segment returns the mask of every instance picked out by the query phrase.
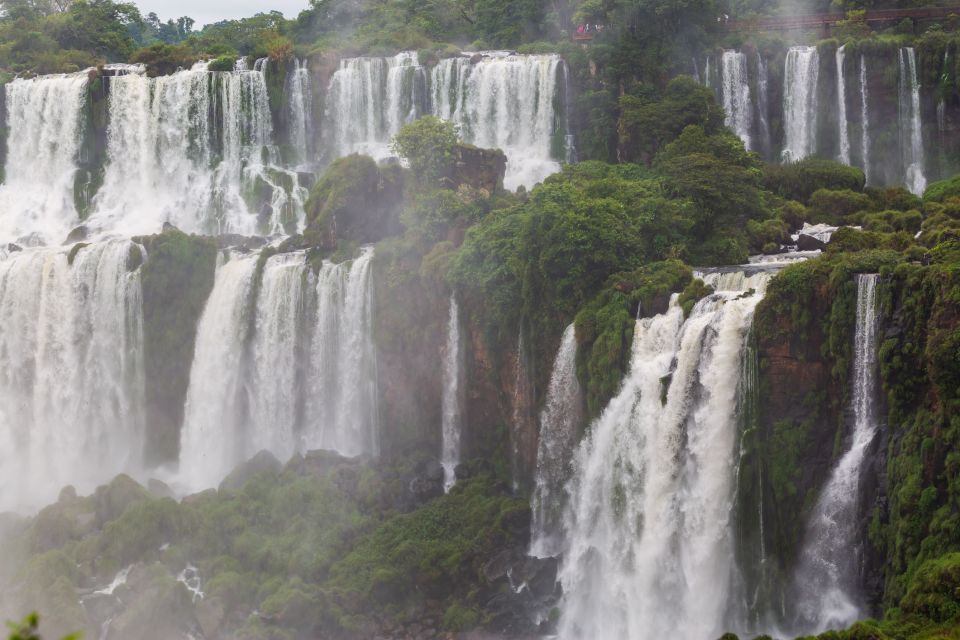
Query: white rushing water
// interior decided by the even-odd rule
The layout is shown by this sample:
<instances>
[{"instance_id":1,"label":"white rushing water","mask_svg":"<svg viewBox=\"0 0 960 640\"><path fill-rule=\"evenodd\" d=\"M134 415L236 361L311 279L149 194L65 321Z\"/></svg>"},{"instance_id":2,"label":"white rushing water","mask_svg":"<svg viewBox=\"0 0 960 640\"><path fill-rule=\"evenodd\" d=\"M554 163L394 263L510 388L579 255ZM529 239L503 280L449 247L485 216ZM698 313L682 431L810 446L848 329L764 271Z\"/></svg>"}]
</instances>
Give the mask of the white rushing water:
<instances>
[{"instance_id":1,"label":"white rushing water","mask_svg":"<svg viewBox=\"0 0 960 640\"><path fill-rule=\"evenodd\" d=\"M291 146L296 152L296 160L303 166L309 166L312 159L311 155L314 130L312 122L313 98L309 69L305 60L294 59L293 63L294 67L287 76L288 121L289 137Z\"/></svg>"},{"instance_id":2,"label":"white rushing water","mask_svg":"<svg viewBox=\"0 0 960 640\"><path fill-rule=\"evenodd\" d=\"M192 488L213 487L246 453L242 433L236 433L243 421L242 399L244 391L245 349L250 328L250 305L257 259L256 254L222 258L217 268L214 286L198 324L195 350L186 400L180 447L180 470L183 481Z\"/></svg>"},{"instance_id":3,"label":"white rushing water","mask_svg":"<svg viewBox=\"0 0 960 640\"><path fill-rule=\"evenodd\" d=\"M311 384L307 404L307 416L303 440L305 449L325 448L334 450L344 455L379 454L379 417L376 356L373 341L373 291L372 264L374 255L372 247L362 249L360 256L351 262L336 264L324 262L316 279L316 313L310 353L309 372Z\"/></svg>"},{"instance_id":4,"label":"white rushing water","mask_svg":"<svg viewBox=\"0 0 960 640\"><path fill-rule=\"evenodd\" d=\"M539 418L539 436L535 485L532 500L532 515L530 555L540 557L555 556L563 551L563 510L566 504L564 486L571 475L571 458L576 445L578 430L583 417L581 388L576 373L576 359L577 347L574 324L572 322L565 330L553 365L545 403Z\"/></svg>"},{"instance_id":5,"label":"white rushing water","mask_svg":"<svg viewBox=\"0 0 960 640\"><path fill-rule=\"evenodd\" d=\"M89 491L121 472L136 473L141 469L144 439L141 287L139 269L135 269L141 248L129 241L119 240L93 244L75 251L70 263L71 247L41 248L12 252L0 259L0 511L34 507L51 502L64 485L73 484L80 492Z\"/></svg>"},{"instance_id":6,"label":"white rushing water","mask_svg":"<svg viewBox=\"0 0 960 640\"><path fill-rule=\"evenodd\" d=\"M861 118L861 161L865 176L866 184L870 184L871 171L870 136L869 101L869 97L865 57L861 53L860 60L860 70L859 74L860 88Z\"/></svg>"},{"instance_id":7,"label":"white rushing water","mask_svg":"<svg viewBox=\"0 0 960 640\"><path fill-rule=\"evenodd\" d=\"M721 59L721 94L722 102L726 116L725 121L726 126L733 130L743 141L747 150L755 150L752 134L753 116L753 104L749 81L747 59L746 54L732 50L724 50Z\"/></svg>"},{"instance_id":8,"label":"white rushing water","mask_svg":"<svg viewBox=\"0 0 960 640\"><path fill-rule=\"evenodd\" d=\"M819 70L819 59L816 47L810 46L794 46L787 51L784 74L783 111L785 141L782 155L784 162L794 162L813 154L816 150L817 122L817 93Z\"/></svg>"},{"instance_id":9,"label":"white rushing water","mask_svg":"<svg viewBox=\"0 0 960 640\"><path fill-rule=\"evenodd\" d=\"M507 156L507 168L503 185L510 190L522 185L528 188L560 169L552 151L554 136L563 132L555 106L559 89L558 74L563 63L558 55L509 55L498 52L482 52L475 57L461 56L442 60L432 71L431 78L433 115L458 123L463 140L478 147L502 149Z\"/></svg>"},{"instance_id":10,"label":"white rushing water","mask_svg":"<svg viewBox=\"0 0 960 640\"><path fill-rule=\"evenodd\" d=\"M561 574L564 596L559 634L566 639L600 639L651 640L665 637L694 640L717 637L722 633L735 573L731 527L734 498L735 457L738 437L737 398L745 339L768 274L746 276L741 273L704 276L718 292L698 302L686 321L674 297L667 313L636 321L630 369L620 391L593 424L575 454L566 546Z\"/></svg>"},{"instance_id":11,"label":"white rushing water","mask_svg":"<svg viewBox=\"0 0 960 640\"><path fill-rule=\"evenodd\" d=\"M441 463L444 469L444 487L447 492L455 483L455 469L460 461L461 448L462 416L463 373L460 330L459 308L455 296L451 295L449 306L447 334L443 358L442 429Z\"/></svg>"},{"instance_id":12,"label":"white rushing water","mask_svg":"<svg viewBox=\"0 0 960 640\"><path fill-rule=\"evenodd\" d=\"M835 55L835 62L837 82L837 115L839 139L839 151L838 160L843 163L849 165L851 161L850 154L850 149L849 128L847 116L846 101L846 92L844 71L845 51L845 45L837 48Z\"/></svg>"},{"instance_id":13,"label":"white rushing water","mask_svg":"<svg viewBox=\"0 0 960 640\"><path fill-rule=\"evenodd\" d=\"M83 72L69 75L45 76L29 80L17 79L5 85L7 120L9 131L7 142L8 150L4 183L0 189L0 240L27 243L60 243L77 223L78 215L74 202L74 186L83 136L88 73Z\"/></svg>"},{"instance_id":14,"label":"white rushing water","mask_svg":"<svg viewBox=\"0 0 960 640\"><path fill-rule=\"evenodd\" d=\"M760 141L758 151L767 156L770 154L771 138L769 120L769 103L768 99L769 83L769 79L768 64L758 52L757 55L757 67L758 71L757 88L757 110L759 119L760 137Z\"/></svg>"},{"instance_id":15,"label":"white rushing water","mask_svg":"<svg viewBox=\"0 0 960 640\"><path fill-rule=\"evenodd\" d=\"M379 453L375 355L372 337L372 249L367 247L355 261L338 264L324 262L315 278L310 272L303 252L274 255L265 261L257 283L257 254L231 257L218 266L214 287L200 321L181 437L180 480L192 490L215 485L238 463L265 449L284 461L296 452L323 447L349 456Z\"/></svg>"},{"instance_id":16,"label":"white rushing water","mask_svg":"<svg viewBox=\"0 0 960 640\"><path fill-rule=\"evenodd\" d=\"M356 153L366 154L378 160L392 156L390 142L401 126L423 115L426 96L426 70L420 65L416 52L404 52L388 58L368 57L342 59L339 68L332 76L328 88L325 122L325 135L333 158Z\"/></svg>"},{"instance_id":17,"label":"white rushing water","mask_svg":"<svg viewBox=\"0 0 960 640\"><path fill-rule=\"evenodd\" d=\"M877 288L879 275L857 275L857 303L854 348L852 404L854 422L850 447L834 469L821 494L809 522L795 578L798 608L797 629L805 635L816 635L828 629L844 628L862 616L859 582L862 551L858 521L859 481L867 450L877 434L877 419L874 405L878 393L877 370L878 323Z\"/></svg>"},{"instance_id":18,"label":"white rushing water","mask_svg":"<svg viewBox=\"0 0 960 640\"><path fill-rule=\"evenodd\" d=\"M920 107L919 85L917 71L915 50L910 46L899 49L899 101L901 148L905 170L905 182L908 189L916 195L922 195L927 183L924 171L924 153Z\"/></svg>"},{"instance_id":19,"label":"white rushing water","mask_svg":"<svg viewBox=\"0 0 960 640\"><path fill-rule=\"evenodd\" d=\"M122 234L157 232L165 221L189 232L250 234L281 231L286 221L292 231L302 225L305 190L300 188L295 173L277 167L263 60L251 71L241 61L234 72L209 72L205 62L168 76L149 78L142 73L129 73L108 79L110 119L104 184L96 196L89 226ZM261 200L266 200L266 215L259 209Z\"/></svg>"}]
</instances>

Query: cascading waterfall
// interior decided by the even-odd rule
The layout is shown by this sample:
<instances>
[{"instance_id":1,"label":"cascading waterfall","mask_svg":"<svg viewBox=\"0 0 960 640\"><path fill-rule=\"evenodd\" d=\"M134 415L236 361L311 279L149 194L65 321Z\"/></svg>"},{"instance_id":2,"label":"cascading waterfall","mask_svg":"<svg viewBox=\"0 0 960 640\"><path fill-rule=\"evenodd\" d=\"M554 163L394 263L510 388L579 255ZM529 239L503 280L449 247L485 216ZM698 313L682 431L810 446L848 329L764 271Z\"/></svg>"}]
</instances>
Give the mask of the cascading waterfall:
<instances>
[{"instance_id":1,"label":"cascading waterfall","mask_svg":"<svg viewBox=\"0 0 960 640\"><path fill-rule=\"evenodd\" d=\"M725 50L722 55L721 62L721 90L722 102L726 116L725 124L739 136L748 150L754 150L754 143L752 135L753 119L753 104L749 81L747 59L746 54L731 50Z\"/></svg>"},{"instance_id":2,"label":"cascading waterfall","mask_svg":"<svg viewBox=\"0 0 960 640\"><path fill-rule=\"evenodd\" d=\"M236 464L265 449L284 461L296 452L320 448L334 450L344 455L375 454L379 453L375 358L372 336L371 248L366 248L355 261L338 264L324 262L314 278L302 252L279 254L267 259L258 275L258 254L230 256L218 266L214 287L200 321L181 438L180 481L196 490L214 485Z\"/></svg>"},{"instance_id":3,"label":"cascading waterfall","mask_svg":"<svg viewBox=\"0 0 960 640\"><path fill-rule=\"evenodd\" d=\"M540 557L554 556L562 552L562 517L565 500L564 486L570 477L571 470L570 465L583 412L581 390L576 371L576 358L577 348L574 323L565 329L553 366L544 407L539 418L539 437L535 485L532 501L532 518L530 555Z\"/></svg>"},{"instance_id":4,"label":"cascading waterfall","mask_svg":"<svg viewBox=\"0 0 960 640\"><path fill-rule=\"evenodd\" d=\"M165 221L189 232L254 234L261 230L270 233L302 227L305 190L300 187L295 173L276 167L276 151L272 145L272 127L263 60L251 71L241 61L234 72L210 72L204 62L166 77L148 78L142 73L130 73L108 78L110 119L104 182L94 201L94 211L87 223L91 228L129 235L156 232ZM261 200L266 206L266 214L259 209Z\"/></svg>"},{"instance_id":5,"label":"cascading waterfall","mask_svg":"<svg viewBox=\"0 0 960 640\"><path fill-rule=\"evenodd\" d=\"M913 194L922 195L926 187L926 179L924 173L924 154L920 108L919 83L917 74L915 50L910 46L899 49L899 102L901 145L906 186Z\"/></svg>"},{"instance_id":6,"label":"cascading waterfall","mask_svg":"<svg viewBox=\"0 0 960 640\"><path fill-rule=\"evenodd\" d=\"M847 119L846 98L845 79L844 72L845 50L845 45L837 48L835 55L835 61L837 81L837 99L839 138L839 153L838 160L843 163L849 165L851 161L850 156L850 144L848 123Z\"/></svg>"},{"instance_id":7,"label":"cascading waterfall","mask_svg":"<svg viewBox=\"0 0 960 640\"><path fill-rule=\"evenodd\" d=\"M785 142L782 156L785 162L794 162L813 154L816 150L817 114L817 95L819 60L816 46L794 46L787 51L784 76L784 126Z\"/></svg>"},{"instance_id":8,"label":"cascading waterfall","mask_svg":"<svg viewBox=\"0 0 960 640\"><path fill-rule=\"evenodd\" d=\"M738 422L736 412L742 353L755 306L762 296L768 273L747 276L741 273L704 276L717 292L699 301L686 321L674 295L667 313L636 322L630 369L621 390L590 429L575 454L574 475L568 486L571 498L561 579L565 595L560 623L560 638L588 638L657 639L665 637L695 640L720 636L730 601L735 570L731 529Z\"/></svg>"},{"instance_id":9,"label":"cascading waterfall","mask_svg":"<svg viewBox=\"0 0 960 640\"><path fill-rule=\"evenodd\" d=\"M84 123L83 110L86 104L88 72L74 74L46 76L28 80L16 79L5 86L7 119L9 130L5 182L0 188L0 238L25 244L60 243L79 219L74 200L74 186L83 136Z\"/></svg>"},{"instance_id":10,"label":"cascading waterfall","mask_svg":"<svg viewBox=\"0 0 960 640\"><path fill-rule=\"evenodd\" d=\"M63 485L72 484L80 491L89 491L121 472L135 473L142 468L144 434L144 386L142 353L143 331L139 264L143 257L143 248L127 240L116 240L80 247L37 248L11 252L0 259L0 510L28 508L51 502Z\"/></svg>"},{"instance_id":11,"label":"cascading waterfall","mask_svg":"<svg viewBox=\"0 0 960 640\"><path fill-rule=\"evenodd\" d=\"M302 349L301 342L304 338L301 323L304 316L305 274L307 268L304 253L296 252L275 255L269 258L263 267L255 309L247 398L249 415L248 446L244 458L249 457L261 450L267 449L283 461L287 459L298 449L297 432L299 387L297 355Z\"/></svg>"},{"instance_id":12,"label":"cascading waterfall","mask_svg":"<svg viewBox=\"0 0 960 640\"><path fill-rule=\"evenodd\" d=\"M760 128L760 141L759 150L765 157L769 157L771 152L771 138L769 122L769 111L768 96L769 76L767 63L759 53L757 55L757 66L758 72L757 87L758 99L757 97L759 122Z\"/></svg>"},{"instance_id":13,"label":"cascading waterfall","mask_svg":"<svg viewBox=\"0 0 960 640\"><path fill-rule=\"evenodd\" d=\"M516 55L485 51L480 58L461 56L442 60L432 71L431 79L433 115L459 124L463 140L480 147L502 149L507 156L507 168L503 186L513 190L520 186L531 187L559 169L559 163L551 156L552 137L559 133L560 124L555 107L558 89L558 72L563 63L558 55Z\"/></svg>"},{"instance_id":14,"label":"cascading waterfall","mask_svg":"<svg viewBox=\"0 0 960 640\"><path fill-rule=\"evenodd\" d=\"M455 296L451 295L449 306L447 339L444 349L442 409L442 443L441 462L444 469L444 487L447 492L455 484L455 469L460 460L461 448L462 414L462 381L463 373L460 336L459 308Z\"/></svg>"},{"instance_id":15,"label":"cascading waterfall","mask_svg":"<svg viewBox=\"0 0 960 640\"><path fill-rule=\"evenodd\" d=\"M427 78L425 69L420 65L416 52L403 52L389 58L363 57L342 60L339 68L331 78L328 89L325 123L329 146L334 158L355 153L367 154L378 160L393 156L389 144L402 125L416 119L425 113L426 85Z\"/></svg>"},{"instance_id":16,"label":"cascading waterfall","mask_svg":"<svg viewBox=\"0 0 960 640\"><path fill-rule=\"evenodd\" d=\"M859 74L861 107L861 161L865 176L866 184L870 184L871 171L870 136L870 124L868 103L869 91L868 93L867 74L865 58L861 53L860 60L860 70Z\"/></svg>"},{"instance_id":17,"label":"cascading waterfall","mask_svg":"<svg viewBox=\"0 0 960 640\"><path fill-rule=\"evenodd\" d=\"M809 523L795 578L798 607L796 626L805 634L816 635L828 629L844 628L859 618L861 613L861 600L859 589L861 546L859 541L858 516L859 481L868 448L876 437L877 421L874 404L878 393L877 372L878 320L876 287L880 276L875 274L857 276L857 304L854 349L852 404L854 422L851 445L833 471L819 498Z\"/></svg>"},{"instance_id":18,"label":"cascading waterfall","mask_svg":"<svg viewBox=\"0 0 960 640\"><path fill-rule=\"evenodd\" d=\"M311 158L311 142L313 138L312 113L313 105L312 90L309 71L306 61L295 59L293 63L293 68L287 76L288 115L287 113L290 143L297 155L296 159L302 165L309 166Z\"/></svg>"},{"instance_id":19,"label":"cascading waterfall","mask_svg":"<svg viewBox=\"0 0 960 640\"><path fill-rule=\"evenodd\" d=\"M372 247L366 247L353 262L337 264L324 262L316 278L316 312L308 368L311 384L307 402L306 421L303 438L304 448L332 449L344 455L379 454L379 418L376 355L372 336L373 316Z\"/></svg>"},{"instance_id":20,"label":"cascading waterfall","mask_svg":"<svg viewBox=\"0 0 960 640\"><path fill-rule=\"evenodd\" d=\"M198 325L195 350L186 400L180 448L180 471L183 482L193 488L213 486L246 454L242 434L237 432L245 420L244 390L246 361L245 350L251 325L250 302L258 256L247 255L220 257L213 288Z\"/></svg>"}]
</instances>

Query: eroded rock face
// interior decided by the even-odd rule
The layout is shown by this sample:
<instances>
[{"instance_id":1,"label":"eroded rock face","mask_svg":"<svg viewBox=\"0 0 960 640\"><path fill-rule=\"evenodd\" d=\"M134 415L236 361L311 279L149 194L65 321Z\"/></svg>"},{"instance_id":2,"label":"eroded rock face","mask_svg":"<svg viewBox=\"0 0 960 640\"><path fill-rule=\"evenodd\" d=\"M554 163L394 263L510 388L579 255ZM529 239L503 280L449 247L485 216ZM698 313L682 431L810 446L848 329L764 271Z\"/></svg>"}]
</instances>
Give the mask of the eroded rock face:
<instances>
[{"instance_id":1,"label":"eroded rock face","mask_svg":"<svg viewBox=\"0 0 960 640\"><path fill-rule=\"evenodd\" d=\"M454 188L464 185L483 190L489 194L494 192L502 186L506 168L506 155L498 149L483 149L459 143L454 150L454 163L449 181Z\"/></svg>"}]
</instances>

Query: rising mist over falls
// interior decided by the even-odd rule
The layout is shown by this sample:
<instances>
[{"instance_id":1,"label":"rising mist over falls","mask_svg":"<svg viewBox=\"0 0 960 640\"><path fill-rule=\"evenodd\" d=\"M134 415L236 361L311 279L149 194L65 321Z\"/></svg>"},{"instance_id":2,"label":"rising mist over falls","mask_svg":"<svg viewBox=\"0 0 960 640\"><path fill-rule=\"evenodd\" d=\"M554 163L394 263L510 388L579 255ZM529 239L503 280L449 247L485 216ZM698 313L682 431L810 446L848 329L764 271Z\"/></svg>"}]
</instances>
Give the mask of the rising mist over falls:
<instances>
[{"instance_id":1,"label":"rising mist over falls","mask_svg":"<svg viewBox=\"0 0 960 640\"><path fill-rule=\"evenodd\" d=\"M960 318L956 265L960 186L948 177L960 167L960 98L942 87L958 74L944 48L903 40L750 41L686 50L652 82L610 78L643 57L618 56L599 19L559 45L536 41L516 51L479 47L287 47L279 30L265 57L208 56L162 70L155 61L106 64L70 73L3 78L0 226L0 615L15 618L37 608L55 634L78 630L105 640L256 640L462 638L597 640L713 640L730 634L787 638L837 631L839 638L908 638L916 628L954 625L959 512L956 507Z\"/></svg>"}]
</instances>

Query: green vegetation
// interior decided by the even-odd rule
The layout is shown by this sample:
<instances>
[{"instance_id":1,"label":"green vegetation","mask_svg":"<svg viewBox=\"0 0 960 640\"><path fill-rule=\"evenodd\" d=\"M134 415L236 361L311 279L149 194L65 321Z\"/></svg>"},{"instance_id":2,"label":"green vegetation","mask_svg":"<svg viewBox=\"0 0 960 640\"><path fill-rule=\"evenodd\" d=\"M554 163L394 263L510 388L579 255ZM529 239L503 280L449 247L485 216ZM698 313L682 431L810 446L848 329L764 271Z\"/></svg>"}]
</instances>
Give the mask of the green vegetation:
<instances>
[{"instance_id":1,"label":"green vegetation","mask_svg":"<svg viewBox=\"0 0 960 640\"><path fill-rule=\"evenodd\" d=\"M134 239L145 248L148 258L142 268L141 279L144 319L144 366L147 379L153 382L146 388L146 405L149 440L147 450L157 457L150 462L165 462L177 459L179 448L179 431L183 418L183 409L193 357L196 327L213 285L217 246L212 239L187 235L175 229L168 229L163 234Z\"/></svg>"},{"instance_id":2,"label":"green vegetation","mask_svg":"<svg viewBox=\"0 0 960 640\"><path fill-rule=\"evenodd\" d=\"M30 602L51 611L50 629L89 629L89 623L82 609L61 599L96 575L102 581L134 562L128 581L134 601L114 626L145 629L155 602L137 600L170 590L171 615L184 621L193 619L193 603L173 578L188 561L197 566L205 586L205 602L234 611L260 610L263 615L222 619L219 630L233 637L271 638L290 633L297 638L368 629L418 618L429 608L451 628L469 625L486 613L475 589L484 565L502 549L524 544L530 520L526 501L508 496L509 489L481 471L438 499L411 510L397 490L409 481L410 468L374 467L328 454L324 457L295 460L285 471L258 473L237 489L205 493L180 503L152 495L122 476L87 499L68 494L41 513L10 547L32 549L16 560L18 577ZM32 617L20 629L21 634L36 633Z\"/></svg>"},{"instance_id":3,"label":"green vegetation","mask_svg":"<svg viewBox=\"0 0 960 640\"><path fill-rule=\"evenodd\" d=\"M418 180L425 185L435 184L438 180L450 171L455 147L458 142L458 133L456 124L431 116L426 116L402 128L393 141L392 148L394 152L409 162L411 169Z\"/></svg>"},{"instance_id":4,"label":"green vegetation","mask_svg":"<svg viewBox=\"0 0 960 640\"><path fill-rule=\"evenodd\" d=\"M330 251L336 249L339 242L359 244L373 242L397 232L399 209L402 201L403 175L398 167L381 168L368 156L351 155L336 160L313 189L305 207L307 215L307 224L304 235L310 243Z\"/></svg>"}]
</instances>

